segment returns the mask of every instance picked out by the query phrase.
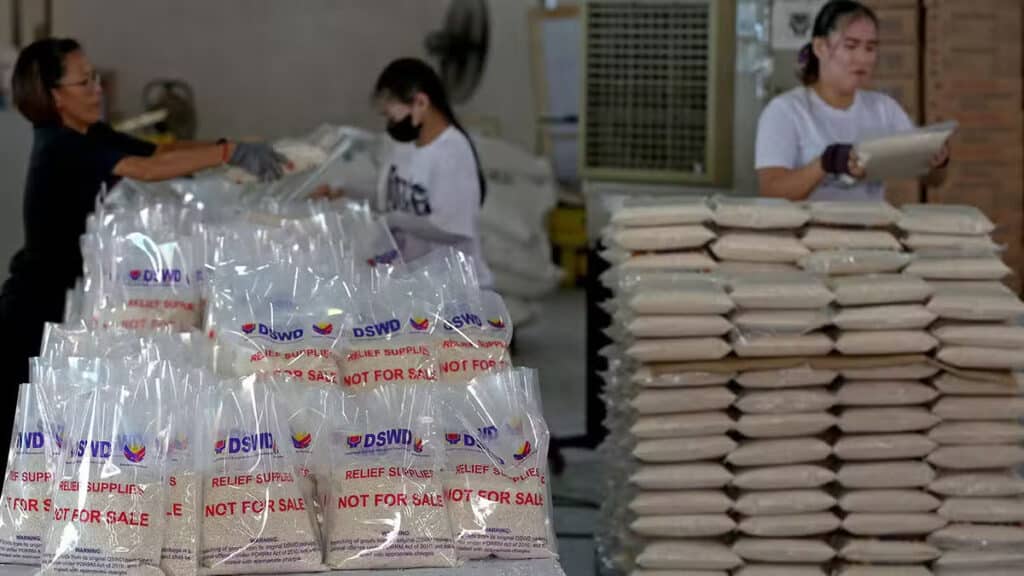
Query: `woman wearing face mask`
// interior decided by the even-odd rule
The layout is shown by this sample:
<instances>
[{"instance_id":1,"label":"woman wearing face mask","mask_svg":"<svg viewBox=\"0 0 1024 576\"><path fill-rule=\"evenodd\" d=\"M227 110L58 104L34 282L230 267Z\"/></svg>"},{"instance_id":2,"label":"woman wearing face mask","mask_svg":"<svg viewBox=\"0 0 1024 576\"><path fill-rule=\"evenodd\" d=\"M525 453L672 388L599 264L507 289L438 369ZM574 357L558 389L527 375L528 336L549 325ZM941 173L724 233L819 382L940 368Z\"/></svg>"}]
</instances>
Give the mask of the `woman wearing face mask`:
<instances>
[{"instance_id":1,"label":"woman wearing face mask","mask_svg":"<svg viewBox=\"0 0 1024 576\"><path fill-rule=\"evenodd\" d=\"M31 44L19 54L12 77L13 102L19 111L34 126L33 143L24 194L24 216L25 244L10 263L10 275L0 294L0 323L5 332L3 382L8 398L0 415L0 435L10 433L18 385L28 380L28 359L39 352L44 323L62 321L66 290L71 289L83 269L79 241L86 228L86 221L102 188L113 186L122 176L147 181L174 178L227 163L239 166L266 179L280 177L283 159L265 144L206 143L186 142L157 146L117 132L101 121L102 95L99 76L76 40L68 39L46 39Z\"/></svg>"},{"instance_id":2,"label":"woman wearing face mask","mask_svg":"<svg viewBox=\"0 0 1024 576\"><path fill-rule=\"evenodd\" d=\"M428 64L416 59L400 59L389 64L378 78L373 97L380 112L387 120L387 133L397 143L390 158L383 166L375 206L384 212L404 258L413 261L440 247L451 246L473 257L481 285L488 288L492 282L491 273L482 257L479 233L480 208L486 193L485 182L475 147L455 116L440 78ZM314 196L339 196L343 191L321 187Z\"/></svg>"},{"instance_id":3,"label":"woman wearing face mask","mask_svg":"<svg viewBox=\"0 0 1024 576\"><path fill-rule=\"evenodd\" d=\"M878 39L878 18L872 10L855 1L833 0L822 8L815 20L812 41L800 53L800 78L803 85L777 97L766 107L760 119L756 144L756 165L762 195L797 200L885 200L883 183L864 181L865 172L859 165L852 147L858 141L912 130L915 125L895 100L884 94L863 89L870 81L877 61ZM930 162L934 172L928 177L934 182L940 182L949 159L949 148L945 148Z\"/></svg>"}]
</instances>

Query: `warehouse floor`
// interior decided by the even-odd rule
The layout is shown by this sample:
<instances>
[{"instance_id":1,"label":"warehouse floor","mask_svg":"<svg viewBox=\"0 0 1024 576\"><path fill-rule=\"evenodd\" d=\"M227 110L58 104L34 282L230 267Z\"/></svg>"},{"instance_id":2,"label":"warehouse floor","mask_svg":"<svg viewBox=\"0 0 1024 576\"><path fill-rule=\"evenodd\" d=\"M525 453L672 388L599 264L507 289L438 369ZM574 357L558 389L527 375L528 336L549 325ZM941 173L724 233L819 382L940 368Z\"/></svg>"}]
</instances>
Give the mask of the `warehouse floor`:
<instances>
[{"instance_id":1,"label":"warehouse floor","mask_svg":"<svg viewBox=\"0 0 1024 576\"><path fill-rule=\"evenodd\" d=\"M539 369L545 415L553 436L563 438L583 435L585 431L585 340L586 336L585 293L581 290L565 290L553 294L543 302L543 309L534 320L516 332L514 362L518 365ZM566 469L552 484L556 531L562 564L568 576L590 576L595 574L593 536L593 529L597 522L597 505L600 487L600 464L592 451L572 449L565 451Z\"/></svg>"}]
</instances>

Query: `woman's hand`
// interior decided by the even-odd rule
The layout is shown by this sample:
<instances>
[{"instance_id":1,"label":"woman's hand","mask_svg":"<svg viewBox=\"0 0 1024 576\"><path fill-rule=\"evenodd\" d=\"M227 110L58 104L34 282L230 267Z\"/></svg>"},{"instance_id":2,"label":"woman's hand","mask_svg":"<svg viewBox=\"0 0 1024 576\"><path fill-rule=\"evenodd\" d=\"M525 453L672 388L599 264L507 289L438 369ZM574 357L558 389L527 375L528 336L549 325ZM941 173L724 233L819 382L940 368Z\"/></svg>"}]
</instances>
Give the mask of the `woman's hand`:
<instances>
[{"instance_id":1,"label":"woman's hand","mask_svg":"<svg viewBox=\"0 0 1024 576\"><path fill-rule=\"evenodd\" d=\"M310 199L324 199L331 200L341 198L345 196L345 191L339 188L332 188L326 184L322 184L315 189L308 197Z\"/></svg>"},{"instance_id":2,"label":"woman's hand","mask_svg":"<svg viewBox=\"0 0 1024 576\"><path fill-rule=\"evenodd\" d=\"M866 176L866 169L861 164L856 152L851 150L849 157L847 169L847 174L852 177L858 180L863 180Z\"/></svg>"},{"instance_id":3,"label":"woman's hand","mask_svg":"<svg viewBox=\"0 0 1024 576\"><path fill-rule=\"evenodd\" d=\"M950 159L950 149L948 141L946 141L939 152L931 158L930 163L931 169L934 170L945 168Z\"/></svg>"},{"instance_id":4,"label":"woman's hand","mask_svg":"<svg viewBox=\"0 0 1024 576\"><path fill-rule=\"evenodd\" d=\"M235 149L231 152L228 164L242 169L256 176L262 181L271 181L279 179L283 176L285 166L289 161L271 146L265 143L238 143L233 145Z\"/></svg>"}]
</instances>

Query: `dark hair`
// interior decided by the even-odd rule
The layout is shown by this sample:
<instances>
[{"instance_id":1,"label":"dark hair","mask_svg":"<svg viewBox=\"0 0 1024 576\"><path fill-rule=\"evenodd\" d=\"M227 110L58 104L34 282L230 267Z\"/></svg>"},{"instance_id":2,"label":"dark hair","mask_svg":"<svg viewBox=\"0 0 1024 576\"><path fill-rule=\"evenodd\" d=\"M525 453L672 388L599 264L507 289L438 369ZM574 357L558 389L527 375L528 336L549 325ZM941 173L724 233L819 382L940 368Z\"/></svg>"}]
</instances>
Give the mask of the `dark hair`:
<instances>
[{"instance_id":1,"label":"dark hair","mask_svg":"<svg viewBox=\"0 0 1024 576\"><path fill-rule=\"evenodd\" d=\"M413 58L404 58L393 61L382 71L375 85L374 98L392 98L406 104L412 104L417 93L423 93L428 97L432 105L436 109L447 119L449 123L462 133L468 140L476 163L482 204L487 192L486 181L478 153L472 139L457 119L448 97L447 92L439 76L430 65L421 60Z\"/></svg>"},{"instance_id":2,"label":"dark hair","mask_svg":"<svg viewBox=\"0 0 1024 576\"><path fill-rule=\"evenodd\" d=\"M37 41L23 49L19 54L12 76L12 87L13 101L18 110L35 126L58 125L62 122L51 91L56 88L65 72L65 56L81 50L81 46L76 40L65 38L50 38Z\"/></svg>"},{"instance_id":3,"label":"dark hair","mask_svg":"<svg viewBox=\"0 0 1024 576\"><path fill-rule=\"evenodd\" d=\"M803 85L810 85L818 81L820 74L820 62L813 49L813 38L826 38L832 33L848 22L862 18L867 18L878 26L878 17L872 9L855 0L831 0L820 10L814 22L812 37L812 42L805 45L800 51L798 58L798 76Z\"/></svg>"}]
</instances>

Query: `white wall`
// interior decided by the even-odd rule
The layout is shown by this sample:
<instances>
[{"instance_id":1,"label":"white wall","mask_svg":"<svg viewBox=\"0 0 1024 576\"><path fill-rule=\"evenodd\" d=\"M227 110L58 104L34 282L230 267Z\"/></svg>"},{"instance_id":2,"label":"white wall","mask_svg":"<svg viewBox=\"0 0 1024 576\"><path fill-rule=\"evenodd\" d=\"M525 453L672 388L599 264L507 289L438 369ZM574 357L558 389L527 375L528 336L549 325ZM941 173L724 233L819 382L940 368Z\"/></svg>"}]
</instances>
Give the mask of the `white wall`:
<instances>
[{"instance_id":1,"label":"white wall","mask_svg":"<svg viewBox=\"0 0 1024 576\"><path fill-rule=\"evenodd\" d=\"M375 77L389 60L402 56L424 56L423 41L426 34L442 25L446 0L318 0L259 2L244 0L166 0L143 2L132 0L106 0L100 4L75 0L54 0L54 33L80 38L97 66L117 71L116 105L123 114L140 112L142 87L152 78L179 77L192 84L198 103L201 137L276 137L305 131L325 121L379 129L381 123L370 106L369 97ZM535 4L534 0L491 0L492 50L484 82L474 100L460 110L469 117L485 117L495 121L503 135L531 148L534 140L530 80L527 8Z\"/></svg>"}]
</instances>

